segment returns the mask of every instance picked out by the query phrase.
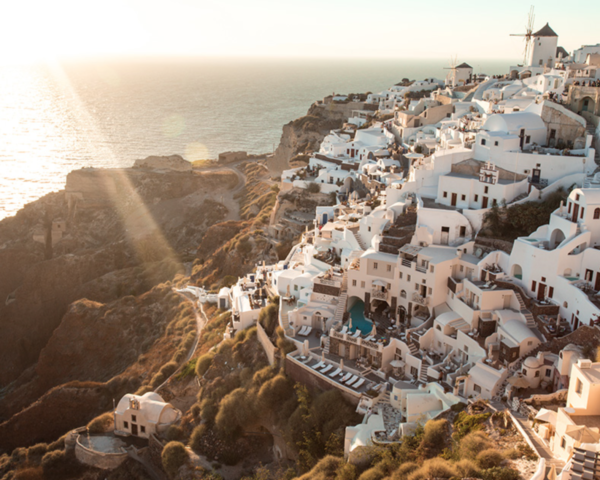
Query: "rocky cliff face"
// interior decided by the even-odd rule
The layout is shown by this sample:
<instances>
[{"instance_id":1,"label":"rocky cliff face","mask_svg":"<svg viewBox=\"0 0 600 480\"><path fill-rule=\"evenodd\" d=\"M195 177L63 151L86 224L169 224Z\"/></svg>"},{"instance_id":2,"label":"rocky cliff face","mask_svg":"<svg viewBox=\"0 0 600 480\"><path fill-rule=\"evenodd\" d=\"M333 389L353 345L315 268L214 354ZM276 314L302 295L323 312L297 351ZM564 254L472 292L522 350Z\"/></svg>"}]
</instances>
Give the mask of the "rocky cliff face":
<instances>
[{"instance_id":1,"label":"rocky cliff face","mask_svg":"<svg viewBox=\"0 0 600 480\"><path fill-rule=\"evenodd\" d=\"M67 310L69 304L81 298L105 302L130 294L138 295L182 270L181 260L195 251L207 229L227 216L227 209L210 199L227 193L238 181L236 174L183 172L161 173L136 169L97 170L84 169L69 174L66 192L51 194L27 206L14 217L0 222L0 259L3 267L0 276L0 350L0 387L5 386L34 364ZM58 242L34 240L33 232L40 228L49 233L56 219L63 219L66 227Z\"/></svg>"},{"instance_id":2,"label":"rocky cliff face","mask_svg":"<svg viewBox=\"0 0 600 480\"><path fill-rule=\"evenodd\" d=\"M309 109L307 115L284 125L280 143L273 156L269 158L268 165L271 172L279 173L289 167L289 161L296 155L313 152L318 150L323 139L332 129L340 128L351 115L353 110L363 110L365 104L361 102L352 102L344 104L337 104L331 103L323 105L313 104Z\"/></svg>"}]
</instances>

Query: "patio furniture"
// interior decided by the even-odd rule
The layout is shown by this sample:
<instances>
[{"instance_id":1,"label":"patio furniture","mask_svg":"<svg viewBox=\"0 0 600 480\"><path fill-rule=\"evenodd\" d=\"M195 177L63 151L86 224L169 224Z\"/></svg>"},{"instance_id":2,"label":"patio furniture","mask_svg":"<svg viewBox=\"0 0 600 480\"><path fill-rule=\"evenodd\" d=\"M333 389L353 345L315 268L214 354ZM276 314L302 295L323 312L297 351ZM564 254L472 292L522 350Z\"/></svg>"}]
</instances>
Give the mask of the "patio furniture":
<instances>
[{"instance_id":1,"label":"patio furniture","mask_svg":"<svg viewBox=\"0 0 600 480\"><path fill-rule=\"evenodd\" d=\"M329 374L330 377L333 378L337 376L342 372L341 368L337 368L335 371Z\"/></svg>"},{"instance_id":2,"label":"patio furniture","mask_svg":"<svg viewBox=\"0 0 600 480\"><path fill-rule=\"evenodd\" d=\"M303 326L298 333L299 336L306 336L306 332L308 328L308 326Z\"/></svg>"},{"instance_id":3,"label":"patio furniture","mask_svg":"<svg viewBox=\"0 0 600 480\"><path fill-rule=\"evenodd\" d=\"M352 377L344 383L348 386L349 386L355 382L359 377L355 375L352 375Z\"/></svg>"},{"instance_id":4,"label":"patio furniture","mask_svg":"<svg viewBox=\"0 0 600 480\"><path fill-rule=\"evenodd\" d=\"M357 389L361 387L365 382L366 380L363 378L362 378L358 380L359 381L355 383L352 388Z\"/></svg>"},{"instance_id":5,"label":"patio furniture","mask_svg":"<svg viewBox=\"0 0 600 480\"><path fill-rule=\"evenodd\" d=\"M326 373L332 369L334 367L330 364L325 367L325 368L321 370L321 373L325 374Z\"/></svg>"},{"instance_id":6,"label":"patio furniture","mask_svg":"<svg viewBox=\"0 0 600 480\"><path fill-rule=\"evenodd\" d=\"M320 362L313 366L312 368L316 370L317 369L321 368L324 364L324 363L325 362L321 361Z\"/></svg>"},{"instance_id":7,"label":"patio furniture","mask_svg":"<svg viewBox=\"0 0 600 480\"><path fill-rule=\"evenodd\" d=\"M342 334L345 334L347 332L348 328L347 324L346 326L343 327L341 331Z\"/></svg>"},{"instance_id":8,"label":"patio furniture","mask_svg":"<svg viewBox=\"0 0 600 480\"><path fill-rule=\"evenodd\" d=\"M348 379L352 377L353 374L352 373L348 373L342 377L340 381L342 383L343 383L348 380Z\"/></svg>"}]
</instances>

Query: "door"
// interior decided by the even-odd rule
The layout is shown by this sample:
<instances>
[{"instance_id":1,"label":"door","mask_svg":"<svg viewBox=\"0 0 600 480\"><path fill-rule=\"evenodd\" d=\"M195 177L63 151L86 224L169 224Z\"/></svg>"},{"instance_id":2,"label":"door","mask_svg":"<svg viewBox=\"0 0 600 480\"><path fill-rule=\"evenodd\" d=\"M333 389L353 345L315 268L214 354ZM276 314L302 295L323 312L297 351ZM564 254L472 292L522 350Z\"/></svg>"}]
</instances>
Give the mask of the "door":
<instances>
[{"instance_id":1,"label":"door","mask_svg":"<svg viewBox=\"0 0 600 480\"><path fill-rule=\"evenodd\" d=\"M539 283L538 288L537 300L540 301L545 300L546 286L545 284L541 283Z\"/></svg>"},{"instance_id":2,"label":"door","mask_svg":"<svg viewBox=\"0 0 600 480\"><path fill-rule=\"evenodd\" d=\"M573 211L572 220L573 222L577 222L579 211L579 205L575 203L572 205L574 206Z\"/></svg>"},{"instance_id":3,"label":"door","mask_svg":"<svg viewBox=\"0 0 600 480\"><path fill-rule=\"evenodd\" d=\"M596 277L595 286L594 288L597 292L600 291L600 271L598 272L596 272Z\"/></svg>"},{"instance_id":4,"label":"door","mask_svg":"<svg viewBox=\"0 0 600 480\"><path fill-rule=\"evenodd\" d=\"M533 169L532 172L532 176L531 183L538 184L540 183L541 170L539 169Z\"/></svg>"},{"instance_id":5,"label":"door","mask_svg":"<svg viewBox=\"0 0 600 480\"><path fill-rule=\"evenodd\" d=\"M456 206L457 202L457 195L456 193L452 193L451 204L451 206Z\"/></svg>"},{"instance_id":6,"label":"door","mask_svg":"<svg viewBox=\"0 0 600 480\"><path fill-rule=\"evenodd\" d=\"M329 223L328 222L328 214L326 213L324 213L322 219L323 219L322 223L325 224Z\"/></svg>"},{"instance_id":7,"label":"door","mask_svg":"<svg viewBox=\"0 0 600 480\"><path fill-rule=\"evenodd\" d=\"M488 207L488 197L484 197L486 196L482 197L482 209L484 209Z\"/></svg>"},{"instance_id":8,"label":"door","mask_svg":"<svg viewBox=\"0 0 600 480\"><path fill-rule=\"evenodd\" d=\"M137 436L138 434L138 428L137 424L133 424L132 422L131 427L132 435Z\"/></svg>"},{"instance_id":9,"label":"door","mask_svg":"<svg viewBox=\"0 0 600 480\"><path fill-rule=\"evenodd\" d=\"M525 134L525 130L521 128L519 137L520 139L520 147L522 150L524 146Z\"/></svg>"},{"instance_id":10,"label":"door","mask_svg":"<svg viewBox=\"0 0 600 480\"><path fill-rule=\"evenodd\" d=\"M441 244L444 245L448 245L449 241L449 227L442 227L441 232Z\"/></svg>"}]
</instances>

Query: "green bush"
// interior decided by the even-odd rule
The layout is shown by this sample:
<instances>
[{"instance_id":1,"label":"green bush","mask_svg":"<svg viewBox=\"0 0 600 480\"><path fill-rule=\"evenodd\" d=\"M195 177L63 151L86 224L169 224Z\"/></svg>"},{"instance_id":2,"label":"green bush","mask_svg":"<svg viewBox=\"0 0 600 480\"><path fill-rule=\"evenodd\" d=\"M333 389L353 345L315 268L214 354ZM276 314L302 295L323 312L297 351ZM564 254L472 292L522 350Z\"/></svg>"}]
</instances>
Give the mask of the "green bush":
<instances>
[{"instance_id":1,"label":"green bush","mask_svg":"<svg viewBox=\"0 0 600 480\"><path fill-rule=\"evenodd\" d=\"M103 433L113 430L114 426L114 417L112 412L107 412L93 419L87 426L88 432L92 434L96 434Z\"/></svg>"},{"instance_id":2,"label":"green bush","mask_svg":"<svg viewBox=\"0 0 600 480\"><path fill-rule=\"evenodd\" d=\"M219 411L215 419L215 424L222 437L230 439L235 438L240 429L249 424L255 420L254 410L248 401L247 396L247 390L243 388L237 388L225 396L221 401L219 405Z\"/></svg>"},{"instance_id":3,"label":"green bush","mask_svg":"<svg viewBox=\"0 0 600 480\"><path fill-rule=\"evenodd\" d=\"M412 473L408 476L408 480L421 480L433 478L450 478L456 476L456 470L452 464L440 457L436 457L425 461L422 467Z\"/></svg>"},{"instance_id":4,"label":"green bush","mask_svg":"<svg viewBox=\"0 0 600 480\"><path fill-rule=\"evenodd\" d=\"M188 458L188 453L183 444L176 441L170 441L164 448L161 455L162 464L165 471L172 479L177 475L179 468L187 462Z\"/></svg>"},{"instance_id":5,"label":"green bush","mask_svg":"<svg viewBox=\"0 0 600 480\"><path fill-rule=\"evenodd\" d=\"M489 469L494 467L498 467L503 462L504 458L501 452L500 452L494 448L490 448L482 451L476 455L476 461L480 468L485 469Z\"/></svg>"},{"instance_id":6,"label":"green bush","mask_svg":"<svg viewBox=\"0 0 600 480\"><path fill-rule=\"evenodd\" d=\"M43 457L48 451L48 444L44 443L40 443L27 448L27 461L32 464L36 464L36 465L40 463Z\"/></svg>"},{"instance_id":7,"label":"green bush","mask_svg":"<svg viewBox=\"0 0 600 480\"><path fill-rule=\"evenodd\" d=\"M401 465L398 468L392 475L391 478L393 480L407 480L411 473L412 473L420 468L418 464L414 462L406 462Z\"/></svg>"},{"instance_id":8,"label":"green bush","mask_svg":"<svg viewBox=\"0 0 600 480\"><path fill-rule=\"evenodd\" d=\"M420 452L424 458L431 458L438 455L445 447L448 434L448 422L444 419L440 419L438 420L429 420L424 427L424 433L421 441Z\"/></svg>"},{"instance_id":9,"label":"green bush","mask_svg":"<svg viewBox=\"0 0 600 480\"><path fill-rule=\"evenodd\" d=\"M480 452L494 447L493 443L484 432L476 431L465 436L460 442L460 458L475 459Z\"/></svg>"},{"instance_id":10,"label":"green bush","mask_svg":"<svg viewBox=\"0 0 600 480\"><path fill-rule=\"evenodd\" d=\"M197 403L193 405L190 410L195 420L196 420L199 418L201 410L200 407L201 406Z\"/></svg>"},{"instance_id":11,"label":"green bush","mask_svg":"<svg viewBox=\"0 0 600 480\"><path fill-rule=\"evenodd\" d=\"M210 353L207 353L198 358L196 362L196 374L198 377L202 377L210 367L214 358L214 354Z\"/></svg>"},{"instance_id":12,"label":"green bush","mask_svg":"<svg viewBox=\"0 0 600 480\"><path fill-rule=\"evenodd\" d=\"M494 467L494 468L489 469L482 471L480 475L482 480L520 480L520 473L516 470L509 468Z\"/></svg>"},{"instance_id":13,"label":"green bush","mask_svg":"<svg viewBox=\"0 0 600 480\"><path fill-rule=\"evenodd\" d=\"M468 459L462 459L455 464L455 467L459 476L462 478L478 478L480 474L479 470L474 462Z\"/></svg>"},{"instance_id":14,"label":"green bush","mask_svg":"<svg viewBox=\"0 0 600 480\"><path fill-rule=\"evenodd\" d=\"M165 433L165 438L169 441L177 441L182 439L184 435L183 429L179 426L175 425L170 425L172 426L169 426Z\"/></svg>"},{"instance_id":15,"label":"green bush","mask_svg":"<svg viewBox=\"0 0 600 480\"><path fill-rule=\"evenodd\" d=\"M194 451L199 452L201 451L202 442L201 441L202 437L207 433L208 428L206 424L201 424L194 428L190 437L189 445Z\"/></svg>"},{"instance_id":16,"label":"green bush","mask_svg":"<svg viewBox=\"0 0 600 480\"><path fill-rule=\"evenodd\" d=\"M378 465L373 467L372 467L365 471L359 476L358 480L380 480L385 479L386 475L383 469Z\"/></svg>"},{"instance_id":17,"label":"green bush","mask_svg":"<svg viewBox=\"0 0 600 480\"><path fill-rule=\"evenodd\" d=\"M201 401L200 406L200 417L209 424L213 424L218 413L219 409L218 405L216 400L212 398L206 398Z\"/></svg>"},{"instance_id":18,"label":"green bush","mask_svg":"<svg viewBox=\"0 0 600 480\"><path fill-rule=\"evenodd\" d=\"M293 395L293 387L290 381L282 374L278 374L278 375L264 383L260 389L258 395L258 405L262 408L269 410L273 409L282 404Z\"/></svg>"},{"instance_id":19,"label":"green bush","mask_svg":"<svg viewBox=\"0 0 600 480\"><path fill-rule=\"evenodd\" d=\"M308 183L306 190L308 193L315 194L320 193L321 189L321 185L317 183L313 182L309 182L311 183Z\"/></svg>"},{"instance_id":20,"label":"green bush","mask_svg":"<svg viewBox=\"0 0 600 480\"><path fill-rule=\"evenodd\" d=\"M41 463L43 473L46 480L62 480L71 476L79 471L79 464L77 460L68 456L64 450L57 450L46 453L43 457Z\"/></svg>"},{"instance_id":21,"label":"green bush","mask_svg":"<svg viewBox=\"0 0 600 480\"><path fill-rule=\"evenodd\" d=\"M453 435L454 439L458 441L468 434L473 431L480 430L483 428L483 423L492 415L489 413L470 415L463 411L456 416L454 423L454 429L455 433Z\"/></svg>"},{"instance_id":22,"label":"green bush","mask_svg":"<svg viewBox=\"0 0 600 480\"><path fill-rule=\"evenodd\" d=\"M308 472L297 479L300 480L327 480L336 477L338 470L342 468L345 462L343 458L342 458L329 455L324 457Z\"/></svg>"},{"instance_id":23,"label":"green bush","mask_svg":"<svg viewBox=\"0 0 600 480\"><path fill-rule=\"evenodd\" d=\"M258 321L263 327L268 335L272 336L278 324L278 314L279 310L278 305L273 303L269 303L268 305L261 310L259 314Z\"/></svg>"}]
</instances>

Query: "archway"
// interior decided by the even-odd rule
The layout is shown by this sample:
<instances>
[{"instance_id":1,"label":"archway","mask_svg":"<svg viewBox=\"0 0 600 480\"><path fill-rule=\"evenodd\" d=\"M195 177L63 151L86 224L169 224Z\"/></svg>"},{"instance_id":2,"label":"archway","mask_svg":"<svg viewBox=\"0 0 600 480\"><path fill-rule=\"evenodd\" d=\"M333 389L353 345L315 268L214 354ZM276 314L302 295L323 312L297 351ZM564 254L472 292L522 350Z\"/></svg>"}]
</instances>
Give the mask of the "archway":
<instances>
[{"instance_id":1,"label":"archway","mask_svg":"<svg viewBox=\"0 0 600 480\"><path fill-rule=\"evenodd\" d=\"M523 276L522 275L522 268L520 265L516 264L515 263L512 267L512 277L522 280Z\"/></svg>"},{"instance_id":2,"label":"archway","mask_svg":"<svg viewBox=\"0 0 600 480\"><path fill-rule=\"evenodd\" d=\"M594 99L588 96L587 96L585 97L584 97L580 100L579 105L578 111L584 112L585 111L592 113L596 112L595 111L596 104Z\"/></svg>"},{"instance_id":3,"label":"archway","mask_svg":"<svg viewBox=\"0 0 600 480\"><path fill-rule=\"evenodd\" d=\"M517 79L519 74L518 70L512 70L510 73L510 78L511 80L515 80Z\"/></svg>"},{"instance_id":4,"label":"archway","mask_svg":"<svg viewBox=\"0 0 600 480\"><path fill-rule=\"evenodd\" d=\"M557 248L565 239L565 236L561 229L555 229L552 233L550 239L550 248L553 249Z\"/></svg>"},{"instance_id":5,"label":"archway","mask_svg":"<svg viewBox=\"0 0 600 480\"><path fill-rule=\"evenodd\" d=\"M524 70L526 71L522 71L520 75L521 80L529 78L532 76L532 72L528 70Z\"/></svg>"}]
</instances>

